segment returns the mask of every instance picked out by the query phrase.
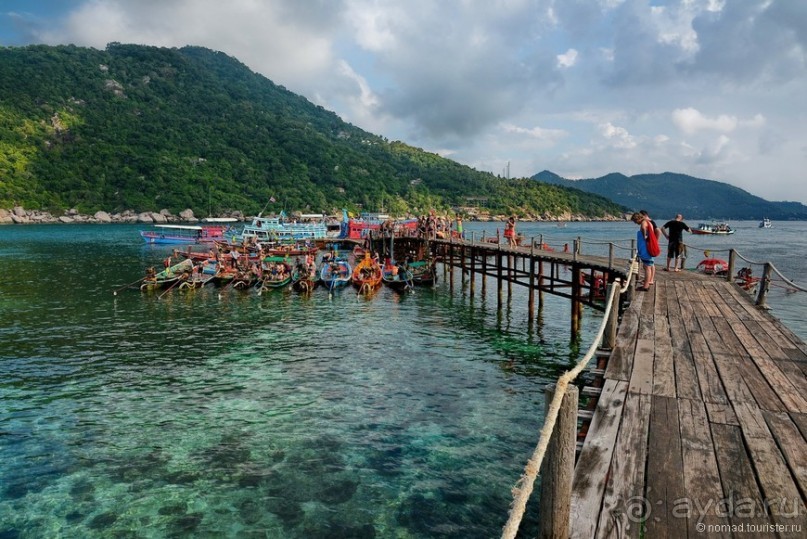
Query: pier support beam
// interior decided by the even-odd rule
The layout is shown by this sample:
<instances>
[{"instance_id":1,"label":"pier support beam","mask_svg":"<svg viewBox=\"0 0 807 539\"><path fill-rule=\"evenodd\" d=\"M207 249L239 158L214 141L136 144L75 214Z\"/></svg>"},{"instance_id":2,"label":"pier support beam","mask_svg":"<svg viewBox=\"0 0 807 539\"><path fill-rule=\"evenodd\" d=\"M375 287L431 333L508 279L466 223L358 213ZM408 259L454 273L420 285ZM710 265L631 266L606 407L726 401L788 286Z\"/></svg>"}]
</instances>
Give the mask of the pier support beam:
<instances>
[{"instance_id":1,"label":"pier support beam","mask_svg":"<svg viewBox=\"0 0 807 539\"><path fill-rule=\"evenodd\" d=\"M501 311L503 299L503 257L500 249L496 254L497 264L497 309Z\"/></svg>"},{"instance_id":2,"label":"pier support beam","mask_svg":"<svg viewBox=\"0 0 807 539\"><path fill-rule=\"evenodd\" d=\"M538 537L544 538L570 537L570 522L572 483L574 472L577 430L577 415L579 394L577 386L569 385L563 397L556 424L552 433L541 469L541 480L539 513L540 525ZM545 401L547 409L554 395L555 385L545 388Z\"/></svg>"},{"instance_id":3,"label":"pier support beam","mask_svg":"<svg viewBox=\"0 0 807 539\"><path fill-rule=\"evenodd\" d=\"M535 311L535 259L531 257L530 262L529 289L528 292L528 325L531 329L534 321Z\"/></svg>"}]
</instances>

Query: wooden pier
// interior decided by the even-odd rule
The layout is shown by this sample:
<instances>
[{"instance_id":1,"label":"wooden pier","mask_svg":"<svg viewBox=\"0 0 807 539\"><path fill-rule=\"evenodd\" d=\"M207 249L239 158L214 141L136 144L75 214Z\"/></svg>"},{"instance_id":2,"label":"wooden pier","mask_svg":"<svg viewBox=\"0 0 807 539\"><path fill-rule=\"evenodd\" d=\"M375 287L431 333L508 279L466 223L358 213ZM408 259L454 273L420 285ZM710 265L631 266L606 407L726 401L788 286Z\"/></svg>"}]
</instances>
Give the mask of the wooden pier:
<instances>
[{"instance_id":1,"label":"wooden pier","mask_svg":"<svg viewBox=\"0 0 807 539\"><path fill-rule=\"evenodd\" d=\"M622 319L616 341L606 368L601 394L574 470L569 534L573 537L806 537L807 529L807 346L772 316L755 306L749 295L728 281L691 272L671 273L658 271L655 285L647 292L637 292Z\"/></svg>"},{"instance_id":2,"label":"wooden pier","mask_svg":"<svg viewBox=\"0 0 807 539\"><path fill-rule=\"evenodd\" d=\"M590 366L596 383L579 391L590 402L587 410L578 410L578 390L562 377L563 396L548 392L547 403L554 403L536 450L522 478L503 537L515 537L524 512L540 512L541 537L597 538L602 537L806 537L807 527L807 345L763 308L772 265L767 262L755 298L732 282L736 252L730 251L727 279L693 272L657 272L655 284L647 292L635 291L635 281L620 295L617 289L630 273L627 255L617 259L612 244L607 256L583 256L576 240L570 252L548 252L532 239L528 246L512 247L473 241L431 240L429 251L443 263L452 287L456 267L471 280L467 291L473 296L475 275L480 275L483 295L486 276L495 279L501 307L503 284L527 287L529 296L528 320L533 321L534 295L546 292L571 299L571 333L577 332L583 304L607 312L596 364ZM616 298L609 310L595 295L594 279L597 274ZM540 509L538 503L527 504L538 466L542 476ZM585 356L569 377L588 362Z\"/></svg>"}]
</instances>

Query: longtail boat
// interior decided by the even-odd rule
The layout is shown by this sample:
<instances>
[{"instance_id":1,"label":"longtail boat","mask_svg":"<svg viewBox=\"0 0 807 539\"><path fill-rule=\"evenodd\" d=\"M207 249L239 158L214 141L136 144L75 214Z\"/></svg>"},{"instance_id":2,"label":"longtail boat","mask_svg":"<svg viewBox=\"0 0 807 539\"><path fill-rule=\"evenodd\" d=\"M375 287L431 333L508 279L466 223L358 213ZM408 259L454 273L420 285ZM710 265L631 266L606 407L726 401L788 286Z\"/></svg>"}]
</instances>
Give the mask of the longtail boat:
<instances>
[{"instance_id":1,"label":"longtail boat","mask_svg":"<svg viewBox=\"0 0 807 539\"><path fill-rule=\"evenodd\" d=\"M408 263L408 268L412 273L413 276L412 281L415 285L428 286L435 284L437 281L437 274L435 262L432 260L421 260Z\"/></svg>"},{"instance_id":2,"label":"longtail boat","mask_svg":"<svg viewBox=\"0 0 807 539\"><path fill-rule=\"evenodd\" d=\"M140 289L146 291L164 288L171 286L181 279L187 278L193 270L193 262L187 259L170 266L159 272L154 272L154 268L149 268L146 276L141 284Z\"/></svg>"},{"instance_id":3,"label":"longtail boat","mask_svg":"<svg viewBox=\"0 0 807 539\"><path fill-rule=\"evenodd\" d=\"M383 283L392 289L401 292L411 289L414 285L413 278L413 274L409 268L404 264L396 265L392 260L384 266L382 273L382 279Z\"/></svg>"},{"instance_id":4,"label":"longtail boat","mask_svg":"<svg viewBox=\"0 0 807 539\"><path fill-rule=\"evenodd\" d=\"M292 286L295 291L306 293L313 291L319 282L317 270L313 257L311 257L307 262L299 261L292 272Z\"/></svg>"},{"instance_id":5,"label":"longtail boat","mask_svg":"<svg viewBox=\"0 0 807 539\"><path fill-rule=\"evenodd\" d=\"M337 288L345 286L351 280L352 268L346 259L337 256L324 263L320 271L320 279L330 292Z\"/></svg>"},{"instance_id":6,"label":"longtail boat","mask_svg":"<svg viewBox=\"0 0 807 539\"><path fill-rule=\"evenodd\" d=\"M249 270L238 270L233 277L230 286L233 288L241 290L248 290L257 284L259 280L258 274Z\"/></svg>"},{"instance_id":7,"label":"longtail boat","mask_svg":"<svg viewBox=\"0 0 807 539\"><path fill-rule=\"evenodd\" d=\"M213 281L215 275L200 271L198 272L192 272L189 277L180 284L178 286L180 290L201 288Z\"/></svg>"},{"instance_id":8,"label":"longtail boat","mask_svg":"<svg viewBox=\"0 0 807 539\"><path fill-rule=\"evenodd\" d=\"M377 259L373 258L368 252L361 261L357 264L352 273L352 282L360 292L370 292L381 286L382 282L382 269Z\"/></svg>"},{"instance_id":9,"label":"longtail boat","mask_svg":"<svg viewBox=\"0 0 807 539\"><path fill-rule=\"evenodd\" d=\"M292 282L292 272L291 267L286 257L273 256L269 256L264 258L261 269L262 275L259 281L259 292L263 292L272 289L283 288Z\"/></svg>"}]
</instances>

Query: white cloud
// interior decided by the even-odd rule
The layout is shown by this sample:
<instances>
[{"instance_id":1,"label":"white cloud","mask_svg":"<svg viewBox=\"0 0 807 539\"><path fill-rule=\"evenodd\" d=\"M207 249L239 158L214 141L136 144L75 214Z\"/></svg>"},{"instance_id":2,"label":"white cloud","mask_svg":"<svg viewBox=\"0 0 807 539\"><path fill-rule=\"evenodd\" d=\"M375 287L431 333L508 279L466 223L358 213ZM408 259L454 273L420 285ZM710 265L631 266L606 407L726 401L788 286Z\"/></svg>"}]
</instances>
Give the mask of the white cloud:
<instances>
[{"instance_id":1,"label":"white cloud","mask_svg":"<svg viewBox=\"0 0 807 539\"><path fill-rule=\"evenodd\" d=\"M672 114L672 121L683 133L692 134L704 130L711 130L723 132L731 132L737 127L738 121L735 116L722 115L712 118L706 117L697 110L693 108L675 109Z\"/></svg>"},{"instance_id":2,"label":"white cloud","mask_svg":"<svg viewBox=\"0 0 807 539\"><path fill-rule=\"evenodd\" d=\"M553 143L567 136L569 134L563 130L555 129L548 129L539 127L527 128L521 127L508 123L501 124L501 129L506 132L520 135L524 135L530 138L539 140L541 141Z\"/></svg>"},{"instance_id":3,"label":"white cloud","mask_svg":"<svg viewBox=\"0 0 807 539\"><path fill-rule=\"evenodd\" d=\"M565 68L571 67L575 65L577 58L579 52L574 49L569 49L566 53L557 55L557 63L558 67Z\"/></svg>"},{"instance_id":4,"label":"white cloud","mask_svg":"<svg viewBox=\"0 0 807 539\"><path fill-rule=\"evenodd\" d=\"M600 124L599 129L600 133L610 146L621 149L634 149L637 145L637 141L625 128L616 126L608 122L609 123Z\"/></svg>"},{"instance_id":5,"label":"white cloud","mask_svg":"<svg viewBox=\"0 0 807 539\"><path fill-rule=\"evenodd\" d=\"M802 185L807 166L804 97L807 93L807 2L779 0L630 0L496 0L492 2L414 0L404 3L391 0L63 0L59 10L34 10L38 2L3 0L9 23L30 41L103 47L110 41L179 47L190 44L221 50L292 91L305 96L369 131L418 146L497 173L510 161L513 175L531 175L545 168L570 177L591 177L614 171L626 173L675 171L751 186L759 196L777 196L778 185ZM807 202L807 186L787 190L789 196ZM775 171L763 187L756 179L766 170Z\"/></svg>"}]
</instances>

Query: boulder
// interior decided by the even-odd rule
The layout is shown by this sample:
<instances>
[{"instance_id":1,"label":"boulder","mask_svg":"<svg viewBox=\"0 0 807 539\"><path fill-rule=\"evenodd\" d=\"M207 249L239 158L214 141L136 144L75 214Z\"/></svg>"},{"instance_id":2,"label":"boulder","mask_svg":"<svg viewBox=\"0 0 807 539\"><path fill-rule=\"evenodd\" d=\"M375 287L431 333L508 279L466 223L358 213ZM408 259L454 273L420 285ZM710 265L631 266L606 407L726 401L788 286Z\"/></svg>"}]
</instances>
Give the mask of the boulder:
<instances>
[{"instance_id":1,"label":"boulder","mask_svg":"<svg viewBox=\"0 0 807 539\"><path fill-rule=\"evenodd\" d=\"M18 217L27 217L27 214L24 208L20 206L17 206L13 208L12 213Z\"/></svg>"},{"instance_id":2,"label":"boulder","mask_svg":"<svg viewBox=\"0 0 807 539\"><path fill-rule=\"evenodd\" d=\"M103 211L98 211L93 216L97 222L102 223L111 223L112 219L108 213Z\"/></svg>"},{"instance_id":3,"label":"boulder","mask_svg":"<svg viewBox=\"0 0 807 539\"><path fill-rule=\"evenodd\" d=\"M0 209L0 224L9 224L13 223L13 220L11 214L8 210L4 209Z\"/></svg>"},{"instance_id":4,"label":"boulder","mask_svg":"<svg viewBox=\"0 0 807 539\"><path fill-rule=\"evenodd\" d=\"M71 217L67 215L63 215L58 218L58 222L65 223L73 223L75 220Z\"/></svg>"},{"instance_id":5,"label":"boulder","mask_svg":"<svg viewBox=\"0 0 807 539\"><path fill-rule=\"evenodd\" d=\"M168 222L169 220L167 216L161 212L159 213L152 213L151 215L154 223L159 223L163 224Z\"/></svg>"},{"instance_id":6,"label":"boulder","mask_svg":"<svg viewBox=\"0 0 807 539\"><path fill-rule=\"evenodd\" d=\"M138 214L136 218L136 222L143 223L155 223L152 212L144 212L139 214Z\"/></svg>"},{"instance_id":7,"label":"boulder","mask_svg":"<svg viewBox=\"0 0 807 539\"><path fill-rule=\"evenodd\" d=\"M194 212L190 209L185 209L179 213L179 217L184 221L191 222L196 222L197 220L195 217Z\"/></svg>"}]
</instances>

